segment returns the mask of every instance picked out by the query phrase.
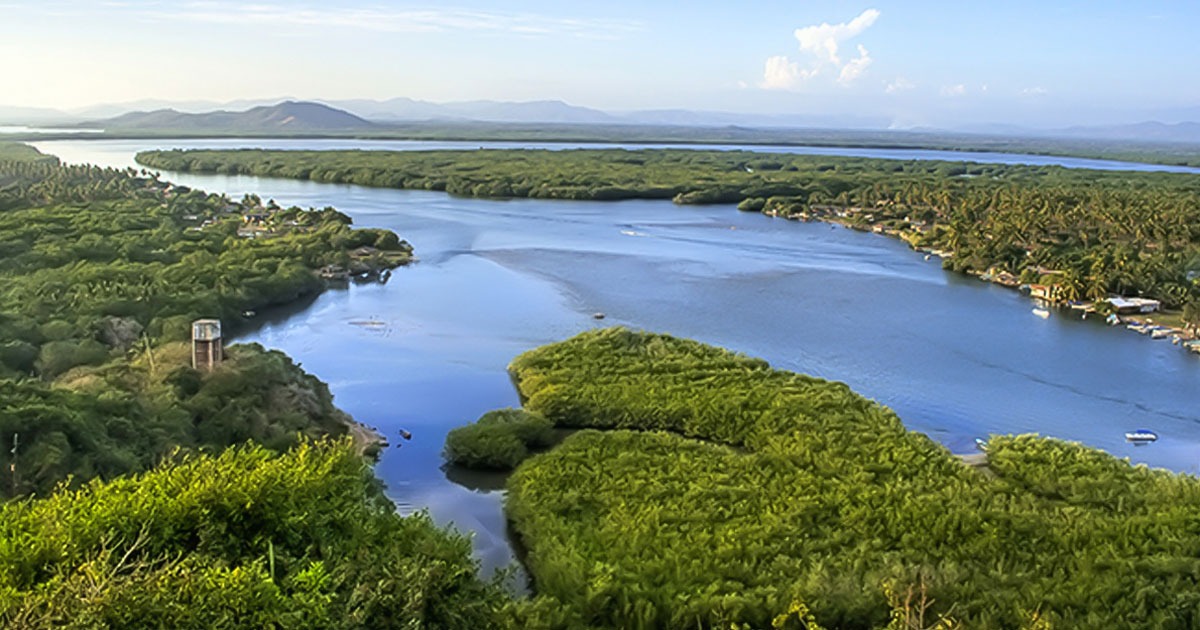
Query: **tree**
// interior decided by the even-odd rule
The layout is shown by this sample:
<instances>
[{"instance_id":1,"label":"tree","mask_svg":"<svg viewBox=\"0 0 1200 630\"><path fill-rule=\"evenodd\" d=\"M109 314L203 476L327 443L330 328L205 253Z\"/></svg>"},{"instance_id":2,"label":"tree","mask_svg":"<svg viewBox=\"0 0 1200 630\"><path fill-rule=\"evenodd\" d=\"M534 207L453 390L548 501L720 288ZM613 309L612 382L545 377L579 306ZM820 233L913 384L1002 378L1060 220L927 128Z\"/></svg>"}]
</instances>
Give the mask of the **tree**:
<instances>
[{"instance_id":1,"label":"tree","mask_svg":"<svg viewBox=\"0 0 1200 630\"><path fill-rule=\"evenodd\" d=\"M1185 304L1183 308L1182 315L1183 320L1193 334L1200 330L1200 300L1193 300Z\"/></svg>"}]
</instances>

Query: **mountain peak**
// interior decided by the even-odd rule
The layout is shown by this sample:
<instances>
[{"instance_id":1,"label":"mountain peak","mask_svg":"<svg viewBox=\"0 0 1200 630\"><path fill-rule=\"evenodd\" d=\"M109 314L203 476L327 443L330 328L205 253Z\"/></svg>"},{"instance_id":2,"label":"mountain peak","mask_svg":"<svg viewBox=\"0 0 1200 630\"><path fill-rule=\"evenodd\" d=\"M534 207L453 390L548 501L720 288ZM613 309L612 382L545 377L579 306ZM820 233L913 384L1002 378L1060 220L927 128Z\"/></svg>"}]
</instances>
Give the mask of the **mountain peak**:
<instances>
[{"instance_id":1,"label":"mountain peak","mask_svg":"<svg viewBox=\"0 0 1200 630\"><path fill-rule=\"evenodd\" d=\"M106 129L263 132L278 131L323 131L364 129L375 127L373 123L345 111L318 103L303 101L285 101L272 105L265 105L235 112L221 110L200 114L182 113L172 109L162 109L146 112L133 112L95 123Z\"/></svg>"}]
</instances>

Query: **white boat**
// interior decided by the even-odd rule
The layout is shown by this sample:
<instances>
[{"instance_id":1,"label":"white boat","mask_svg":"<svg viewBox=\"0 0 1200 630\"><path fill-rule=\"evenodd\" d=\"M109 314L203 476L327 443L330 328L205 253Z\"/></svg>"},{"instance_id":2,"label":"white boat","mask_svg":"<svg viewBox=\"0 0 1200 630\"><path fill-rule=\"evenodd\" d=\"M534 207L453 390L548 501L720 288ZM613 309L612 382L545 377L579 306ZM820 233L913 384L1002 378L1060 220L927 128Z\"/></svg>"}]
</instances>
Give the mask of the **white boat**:
<instances>
[{"instance_id":1,"label":"white boat","mask_svg":"<svg viewBox=\"0 0 1200 630\"><path fill-rule=\"evenodd\" d=\"M1137 429L1137 430L1124 433L1127 441L1138 445L1151 443L1157 440L1158 438L1157 434L1147 429Z\"/></svg>"},{"instance_id":2,"label":"white boat","mask_svg":"<svg viewBox=\"0 0 1200 630\"><path fill-rule=\"evenodd\" d=\"M1039 317L1044 319L1049 318L1050 314L1049 310L1041 308L1032 309L1033 314Z\"/></svg>"},{"instance_id":3,"label":"white boat","mask_svg":"<svg viewBox=\"0 0 1200 630\"><path fill-rule=\"evenodd\" d=\"M977 449L981 451L986 452L988 448L987 441L981 438L975 438L975 444Z\"/></svg>"}]
</instances>

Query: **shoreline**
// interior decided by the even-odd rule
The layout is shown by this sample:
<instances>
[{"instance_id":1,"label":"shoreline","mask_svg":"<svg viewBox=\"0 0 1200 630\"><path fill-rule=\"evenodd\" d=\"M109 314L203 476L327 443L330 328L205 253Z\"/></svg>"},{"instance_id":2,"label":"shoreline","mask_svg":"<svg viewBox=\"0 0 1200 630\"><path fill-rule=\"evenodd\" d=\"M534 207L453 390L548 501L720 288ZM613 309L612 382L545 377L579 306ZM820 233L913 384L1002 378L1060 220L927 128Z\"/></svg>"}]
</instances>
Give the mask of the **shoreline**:
<instances>
[{"instance_id":1,"label":"shoreline","mask_svg":"<svg viewBox=\"0 0 1200 630\"><path fill-rule=\"evenodd\" d=\"M1163 309L1147 313L1111 314L1117 319L1108 321L1109 325L1114 327L1119 325L1155 340L1170 339L1171 343L1193 353L1200 354L1200 335L1188 329L1182 319L1182 310ZM860 232L869 232L904 242L914 252L925 255L926 260L936 257L941 261L953 256L954 252L916 246L914 237L920 232L910 232L884 227L882 223L854 224L847 220L851 215L837 214L833 217L823 213L799 213L787 214L765 209L758 213L773 218L782 218L789 221L820 222ZM1060 312L1067 310L1081 311L1085 320L1089 314L1100 316L1094 307L1094 301L1052 301L1030 295L1027 284L1021 283L1012 273L984 271L969 269L964 271L946 270L1017 291L1028 296L1035 309L1049 307ZM1155 322L1156 317L1166 319L1171 325ZM861 211L861 208L844 208L843 212L849 210Z\"/></svg>"},{"instance_id":2,"label":"shoreline","mask_svg":"<svg viewBox=\"0 0 1200 630\"><path fill-rule=\"evenodd\" d=\"M915 151L943 152L964 155L962 162L978 161L980 155L1008 155L1031 158L1068 159L1142 166L1154 171L1192 173L1200 171L1200 160L1191 155L1154 154L1154 147L1132 147L1130 153L1064 149L1059 150L1031 139L1028 146L1007 146L1008 137L999 138L1001 145L987 142L998 138L978 135L959 143L898 137L890 139L873 137L876 132L862 130L863 139L836 140L825 137L780 139L776 133L766 137L752 135L744 138L721 136L678 137L670 134L641 137L606 135L586 125L567 125L563 133L545 136L540 127L518 124L515 129L505 129L506 123L500 123L490 132L458 132L444 127L393 133L333 132L309 132L290 134L263 132L196 132L161 130L119 130L97 133L87 130L40 133L25 132L0 135L0 141L19 142L157 140L338 140L372 142L457 142L545 143L550 145L591 144L629 145L641 148L656 146L685 148L692 147L752 147L753 152L774 147L785 149ZM704 131L703 127L667 127L686 131ZM640 130L641 125L631 125L624 129ZM1098 165L1071 168L1104 168ZM984 141L972 145L971 139ZM763 128L768 132L779 129Z\"/></svg>"}]
</instances>

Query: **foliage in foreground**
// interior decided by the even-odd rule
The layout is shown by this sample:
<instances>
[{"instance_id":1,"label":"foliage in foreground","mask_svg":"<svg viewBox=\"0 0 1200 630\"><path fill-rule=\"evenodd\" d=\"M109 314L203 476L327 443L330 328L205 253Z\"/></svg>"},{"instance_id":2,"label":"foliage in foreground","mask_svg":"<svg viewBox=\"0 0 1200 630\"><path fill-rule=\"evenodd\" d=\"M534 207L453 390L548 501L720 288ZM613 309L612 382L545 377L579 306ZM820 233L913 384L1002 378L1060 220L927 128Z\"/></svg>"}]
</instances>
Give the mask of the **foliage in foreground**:
<instances>
[{"instance_id":1,"label":"foliage in foreground","mask_svg":"<svg viewBox=\"0 0 1200 630\"><path fill-rule=\"evenodd\" d=\"M1200 624L1200 483L1193 477L1135 466L1080 445L1029 436L993 438L989 453L994 478L964 466L924 435L906 431L894 414L837 383L772 369L762 361L667 336L607 328L524 353L510 367L529 408L564 426L606 429L580 431L549 452L526 460L510 479L507 511L527 547L542 610L560 609L581 624L628 628L713 626L734 623L765 627L792 602L804 602L823 627L876 629L888 623L898 605L888 597L920 584L933 603L927 619L946 614L973 628L1013 628L1035 623L1074 628L1192 628Z\"/></svg>"},{"instance_id":2,"label":"foliage in foreground","mask_svg":"<svg viewBox=\"0 0 1200 630\"><path fill-rule=\"evenodd\" d=\"M511 470L530 455L530 449L543 448L551 444L554 436L552 423L539 414L519 409L501 409L487 412L473 424L453 429L447 435L444 451L445 458L452 464L478 469Z\"/></svg>"},{"instance_id":3,"label":"foliage in foreground","mask_svg":"<svg viewBox=\"0 0 1200 630\"><path fill-rule=\"evenodd\" d=\"M369 467L346 439L338 442L305 443L279 456L256 446L235 447L216 455L189 455L139 476L89 484L75 491L62 490L47 498L15 501L0 507L0 624L7 628L405 628L426 627L474 629L493 627L506 600L497 585L479 582L468 539L436 528L424 514L401 518L380 491Z\"/></svg>"}]
</instances>

